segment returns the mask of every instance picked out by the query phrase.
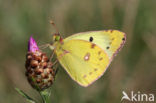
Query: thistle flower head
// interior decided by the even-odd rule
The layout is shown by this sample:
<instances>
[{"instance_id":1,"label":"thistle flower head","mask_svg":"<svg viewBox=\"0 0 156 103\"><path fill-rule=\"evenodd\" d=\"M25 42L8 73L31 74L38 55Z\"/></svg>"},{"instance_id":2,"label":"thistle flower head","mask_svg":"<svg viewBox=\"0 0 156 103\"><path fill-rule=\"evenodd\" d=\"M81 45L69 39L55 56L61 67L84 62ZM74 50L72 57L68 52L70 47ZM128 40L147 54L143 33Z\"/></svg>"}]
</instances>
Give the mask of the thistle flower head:
<instances>
[{"instance_id":1,"label":"thistle flower head","mask_svg":"<svg viewBox=\"0 0 156 103\"><path fill-rule=\"evenodd\" d=\"M36 42L35 41L32 36L31 36L28 43L28 51L31 52L35 52L39 50L39 49Z\"/></svg>"},{"instance_id":2,"label":"thistle flower head","mask_svg":"<svg viewBox=\"0 0 156 103\"><path fill-rule=\"evenodd\" d=\"M28 44L28 51L26 57L26 61L25 65L26 69L26 74L28 81L31 85L31 86L39 91L43 90L50 87L53 83L55 76L55 74L53 70L53 66L46 54L44 53L40 50L39 49L37 45L37 44L33 38L34 37L30 37Z\"/></svg>"}]
</instances>

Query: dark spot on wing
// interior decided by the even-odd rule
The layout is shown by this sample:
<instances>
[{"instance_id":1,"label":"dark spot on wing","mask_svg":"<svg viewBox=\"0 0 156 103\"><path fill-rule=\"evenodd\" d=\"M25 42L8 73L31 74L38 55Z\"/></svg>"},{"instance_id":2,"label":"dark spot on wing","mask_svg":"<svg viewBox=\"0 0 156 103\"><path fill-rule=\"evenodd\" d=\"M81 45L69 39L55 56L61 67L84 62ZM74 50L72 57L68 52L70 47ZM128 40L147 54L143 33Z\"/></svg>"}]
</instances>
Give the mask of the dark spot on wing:
<instances>
[{"instance_id":1,"label":"dark spot on wing","mask_svg":"<svg viewBox=\"0 0 156 103\"><path fill-rule=\"evenodd\" d=\"M109 47L109 46L105 48L107 49L111 48Z\"/></svg>"},{"instance_id":2,"label":"dark spot on wing","mask_svg":"<svg viewBox=\"0 0 156 103\"><path fill-rule=\"evenodd\" d=\"M90 59L90 53L86 53L85 57L84 55L84 60L87 61Z\"/></svg>"},{"instance_id":3,"label":"dark spot on wing","mask_svg":"<svg viewBox=\"0 0 156 103\"><path fill-rule=\"evenodd\" d=\"M95 68L94 71L97 71L99 69Z\"/></svg>"},{"instance_id":4,"label":"dark spot on wing","mask_svg":"<svg viewBox=\"0 0 156 103\"><path fill-rule=\"evenodd\" d=\"M95 44L93 44L92 43L91 48L94 48L95 46Z\"/></svg>"},{"instance_id":5,"label":"dark spot on wing","mask_svg":"<svg viewBox=\"0 0 156 103\"><path fill-rule=\"evenodd\" d=\"M99 51L98 53L100 56L101 52L101 51Z\"/></svg>"},{"instance_id":6,"label":"dark spot on wing","mask_svg":"<svg viewBox=\"0 0 156 103\"><path fill-rule=\"evenodd\" d=\"M122 38L123 42L125 39L126 38Z\"/></svg>"},{"instance_id":7,"label":"dark spot on wing","mask_svg":"<svg viewBox=\"0 0 156 103\"><path fill-rule=\"evenodd\" d=\"M100 60L100 61L104 59L102 57L98 59Z\"/></svg>"},{"instance_id":8,"label":"dark spot on wing","mask_svg":"<svg viewBox=\"0 0 156 103\"><path fill-rule=\"evenodd\" d=\"M84 75L83 78L86 78L87 76L88 75Z\"/></svg>"},{"instance_id":9,"label":"dark spot on wing","mask_svg":"<svg viewBox=\"0 0 156 103\"><path fill-rule=\"evenodd\" d=\"M90 37L89 40L91 43L93 41L93 37Z\"/></svg>"}]
</instances>

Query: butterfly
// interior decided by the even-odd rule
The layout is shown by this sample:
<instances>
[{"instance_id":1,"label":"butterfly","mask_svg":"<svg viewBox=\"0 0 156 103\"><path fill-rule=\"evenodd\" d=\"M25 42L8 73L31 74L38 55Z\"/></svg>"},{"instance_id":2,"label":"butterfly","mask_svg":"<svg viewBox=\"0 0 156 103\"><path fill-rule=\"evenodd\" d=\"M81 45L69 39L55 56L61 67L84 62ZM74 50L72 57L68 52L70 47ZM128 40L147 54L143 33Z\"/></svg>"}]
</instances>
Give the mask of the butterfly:
<instances>
[{"instance_id":1,"label":"butterfly","mask_svg":"<svg viewBox=\"0 0 156 103\"><path fill-rule=\"evenodd\" d=\"M54 42L50 47L54 52L56 55L59 62L69 75L72 79L82 86L86 87L93 83L95 81L102 76L107 69L114 57L123 46L126 40L126 38L125 33L121 32L117 30L104 30L100 31L95 31L83 32L75 34L64 39L61 37L59 33L54 34L53 38L54 40Z\"/></svg>"}]
</instances>

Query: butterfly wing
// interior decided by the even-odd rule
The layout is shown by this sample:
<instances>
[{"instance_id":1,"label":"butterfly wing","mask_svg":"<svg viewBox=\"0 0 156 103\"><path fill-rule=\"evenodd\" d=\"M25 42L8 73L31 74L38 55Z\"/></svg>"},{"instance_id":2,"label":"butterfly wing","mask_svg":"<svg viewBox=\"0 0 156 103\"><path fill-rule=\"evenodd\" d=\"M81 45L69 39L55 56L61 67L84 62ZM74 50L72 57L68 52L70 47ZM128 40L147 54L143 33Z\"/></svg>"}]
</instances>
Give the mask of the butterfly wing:
<instances>
[{"instance_id":1,"label":"butterfly wing","mask_svg":"<svg viewBox=\"0 0 156 103\"><path fill-rule=\"evenodd\" d=\"M101 31L96 31L84 32L75 34L71 36L70 36L63 41L66 41L75 39L84 40L91 42L97 45L105 51L109 57L110 60L112 60L112 59L117 52L118 52L125 42L126 38L125 33L121 32L117 30L105 30Z\"/></svg>"},{"instance_id":2,"label":"butterfly wing","mask_svg":"<svg viewBox=\"0 0 156 103\"><path fill-rule=\"evenodd\" d=\"M60 63L71 77L74 80L81 85L86 87L87 86L96 80L104 73L108 66L110 62L109 63L109 58L107 54L99 47L93 43L87 42L89 41L79 40L68 40L62 44L58 43L59 44L54 44L56 45L55 52Z\"/></svg>"}]
</instances>

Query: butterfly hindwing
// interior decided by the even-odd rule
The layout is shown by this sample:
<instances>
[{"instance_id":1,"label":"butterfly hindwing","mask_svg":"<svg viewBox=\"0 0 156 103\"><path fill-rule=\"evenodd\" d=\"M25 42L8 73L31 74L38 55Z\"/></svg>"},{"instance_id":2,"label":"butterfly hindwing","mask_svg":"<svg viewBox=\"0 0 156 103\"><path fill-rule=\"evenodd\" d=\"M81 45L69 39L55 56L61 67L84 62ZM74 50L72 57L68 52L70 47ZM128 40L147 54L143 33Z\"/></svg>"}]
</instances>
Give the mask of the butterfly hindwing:
<instances>
[{"instance_id":1,"label":"butterfly hindwing","mask_svg":"<svg viewBox=\"0 0 156 103\"><path fill-rule=\"evenodd\" d=\"M71 77L71 78L77 82L81 85L83 86L87 86L96 80L104 73L108 66L110 62L109 59L108 55L104 52L104 50L100 48L100 47L95 44L84 40L80 40L72 39L73 40L64 41L64 43L62 44L57 44L57 46L55 50L55 52L60 63Z\"/></svg>"}]
</instances>

